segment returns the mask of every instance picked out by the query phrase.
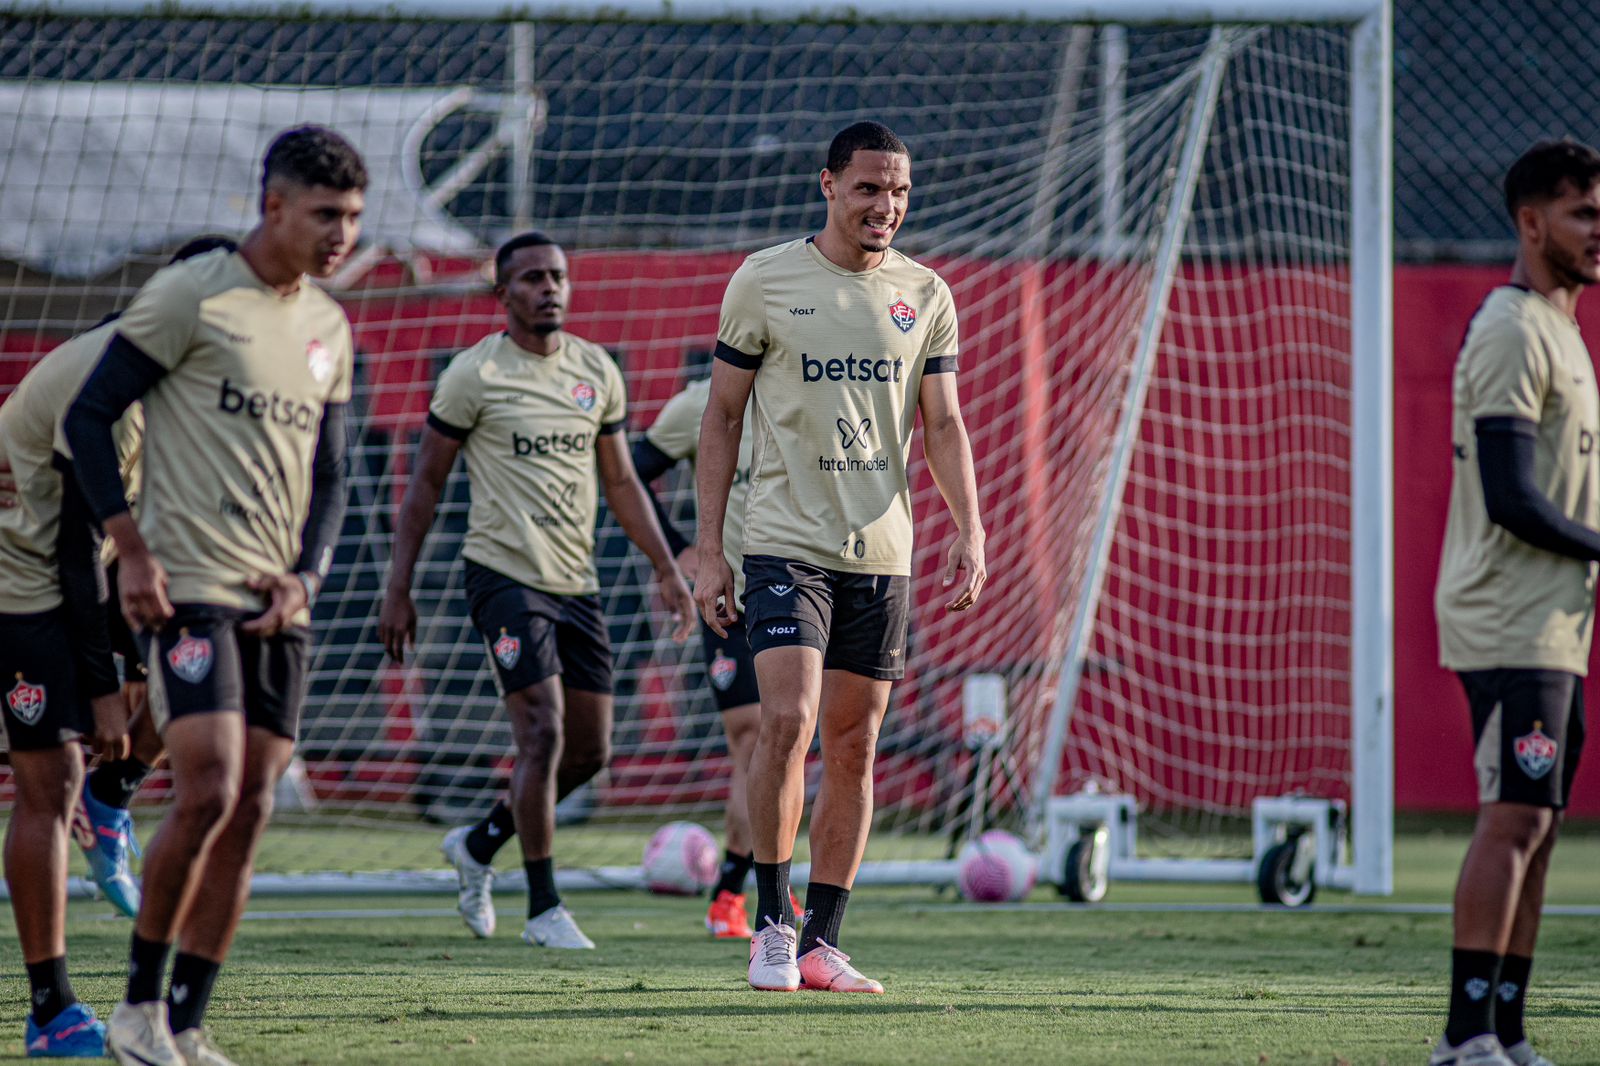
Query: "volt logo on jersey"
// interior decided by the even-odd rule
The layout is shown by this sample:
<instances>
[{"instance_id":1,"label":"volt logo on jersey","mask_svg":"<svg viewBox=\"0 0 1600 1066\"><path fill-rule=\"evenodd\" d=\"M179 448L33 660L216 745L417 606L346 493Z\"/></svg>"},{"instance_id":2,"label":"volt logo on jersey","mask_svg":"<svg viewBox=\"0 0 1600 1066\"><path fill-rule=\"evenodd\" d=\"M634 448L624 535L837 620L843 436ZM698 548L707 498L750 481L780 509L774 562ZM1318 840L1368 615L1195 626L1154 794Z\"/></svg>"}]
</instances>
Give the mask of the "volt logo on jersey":
<instances>
[{"instance_id":1,"label":"volt logo on jersey","mask_svg":"<svg viewBox=\"0 0 1600 1066\"><path fill-rule=\"evenodd\" d=\"M494 642L492 649L495 658L504 668L509 670L515 666L520 657L520 642L519 638L511 636L502 627L499 638Z\"/></svg>"},{"instance_id":2,"label":"volt logo on jersey","mask_svg":"<svg viewBox=\"0 0 1600 1066\"><path fill-rule=\"evenodd\" d=\"M170 668L177 677L191 684L196 684L205 678L211 670L214 660L214 650L212 642L207 638L191 636L187 629L180 629L180 639L167 651L167 660Z\"/></svg>"},{"instance_id":3,"label":"volt logo on jersey","mask_svg":"<svg viewBox=\"0 0 1600 1066\"><path fill-rule=\"evenodd\" d=\"M31 726L39 721L47 705L47 694L45 686L26 682L22 673L15 674L16 683L7 695L7 703L12 713L23 723Z\"/></svg>"},{"instance_id":4,"label":"volt logo on jersey","mask_svg":"<svg viewBox=\"0 0 1600 1066\"><path fill-rule=\"evenodd\" d=\"M871 417L863 417L858 424L854 424L842 417L836 420L836 426L841 436L841 446L847 449L859 443L866 450L871 450L867 437L872 427Z\"/></svg>"},{"instance_id":5,"label":"volt logo on jersey","mask_svg":"<svg viewBox=\"0 0 1600 1066\"><path fill-rule=\"evenodd\" d=\"M916 323L917 319L917 311L904 300L903 296L898 293L895 300L889 307L889 314L892 322L903 333L909 333Z\"/></svg>"},{"instance_id":6,"label":"volt logo on jersey","mask_svg":"<svg viewBox=\"0 0 1600 1066\"><path fill-rule=\"evenodd\" d=\"M1557 742L1542 731L1542 722L1536 721L1533 731L1514 740L1513 747L1516 760L1528 777L1537 780L1548 774L1555 764L1558 748Z\"/></svg>"},{"instance_id":7,"label":"volt logo on jersey","mask_svg":"<svg viewBox=\"0 0 1600 1066\"><path fill-rule=\"evenodd\" d=\"M589 384L585 382L580 382L573 386L571 393L574 400L581 409L586 412L592 411L596 404L597 398L596 390Z\"/></svg>"}]
</instances>

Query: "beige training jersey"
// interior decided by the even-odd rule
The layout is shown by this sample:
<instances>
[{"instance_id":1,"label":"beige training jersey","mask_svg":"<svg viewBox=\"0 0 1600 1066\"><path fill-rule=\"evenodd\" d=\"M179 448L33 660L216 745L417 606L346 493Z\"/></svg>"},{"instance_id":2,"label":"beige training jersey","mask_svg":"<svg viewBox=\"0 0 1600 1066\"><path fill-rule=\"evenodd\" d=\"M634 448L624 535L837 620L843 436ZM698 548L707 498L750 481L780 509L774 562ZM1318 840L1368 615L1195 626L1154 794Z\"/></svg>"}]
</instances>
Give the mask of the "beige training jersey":
<instances>
[{"instance_id":1,"label":"beige training jersey","mask_svg":"<svg viewBox=\"0 0 1600 1066\"><path fill-rule=\"evenodd\" d=\"M1595 447L1600 428L1600 403L1594 369L1576 323L1536 293L1507 285L1490 294L1472 321L1454 372L1453 428L1454 472L1436 602L1442 665L1455 671L1500 668L1552 669L1583 675L1587 672L1596 591L1594 564L1534 548L1488 520L1479 470L1474 424L1481 418L1513 417L1537 426L1536 478L1539 489L1570 519L1592 528L1600 527L1600 462Z\"/></svg>"},{"instance_id":2,"label":"beige training jersey","mask_svg":"<svg viewBox=\"0 0 1600 1066\"><path fill-rule=\"evenodd\" d=\"M622 430L626 415L626 393L620 370L605 348L565 333L556 352L546 357L525 350L502 331L455 356L439 379L430 408L429 425L461 441L470 483L471 501L463 557L505 575L529 587L555 595L595 594L599 588L594 556L598 495L596 445L600 435Z\"/></svg>"},{"instance_id":3,"label":"beige training jersey","mask_svg":"<svg viewBox=\"0 0 1600 1066\"><path fill-rule=\"evenodd\" d=\"M923 374L955 371L958 348L957 316L948 287L935 272L890 249L877 269L854 274L828 262L808 237L750 255L730 280L722 305L717 356L756 372L748 433L754 433L753 470L746 511L744 549L747 554L777 556L840 571L890 575L910 574L913 532L906 467Z\"/></svg>"},{"instance_id":4,"label":"beige training jersey","mask_svg":"<svg viewBox=\"0 0 1600 1066\"><path fill-rule=\"evenodd\" d=\"M287 297L263 284L240 255L217 250L158 271L115 325L117 332L168 371L143 399L147 429L139 527L151 551L168 571L170 601L259 611L268 601L246 586L251 577L290 572L298 558L310 501L312 465L325 404L350 401L354 352L349 323L341 307L306 279Z\"/></svg>"},{"instance_id":5,"label":"beige training jersey","mask_svg":"<svg viewBox=\"0 0 1600 1066\"><path fill-rule=\"evenodd\" d=\"M702 419L710 391L710 379L702 379L687 386L669 400L645 435L646 439L667 457L677 460L688 460L693 478ZM751 418L748 408L746 415L747 429L741 439L737 462L727 504L723 529L724 553L736 577L741 576L745 511L751 473L753 436L748 428Z\"/></svg>"},{"instance_id":6,"label":"beige training jersey","mask_svg":"<svg viewBox=\"0 0 1600 1066\"><path fill-rule=\"evenodd\" d=\"M34 366L0 407L0 450L9 462L18 488L19 506L0 510L0 613L35 613L52 609L61 603L56 548L62 493L61 473L53 465L53 452L72 456L60 431L64 415L114 334L114 322L93 329L58 346ZM143 430L142 407L135 403L114 426L120 469L131 500L137 491L139 454Z\"/></svg>"}]
</instances>

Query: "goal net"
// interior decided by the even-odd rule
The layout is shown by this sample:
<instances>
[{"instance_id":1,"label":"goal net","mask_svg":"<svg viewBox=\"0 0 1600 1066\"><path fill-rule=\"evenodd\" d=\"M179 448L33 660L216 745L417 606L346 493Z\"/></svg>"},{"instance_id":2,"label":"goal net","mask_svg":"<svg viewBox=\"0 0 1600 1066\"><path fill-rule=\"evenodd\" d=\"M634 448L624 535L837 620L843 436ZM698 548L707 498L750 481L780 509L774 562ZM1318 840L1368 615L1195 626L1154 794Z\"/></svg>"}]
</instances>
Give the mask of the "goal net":
<instances>
[{"instance_id":1,"label":"goal net","mask_svg":"<svg viewBox=\"0 0 1600 1066\"><path fill-rule=\"evenodd\" d=\"M975 831L1036 828L1043 797L1088 786L1137 798L1145 846L1172 855L1249 854L1238 828L1257 796L1353 797L1354 515L1352 35L1343 23L1112 26L1061 22L539 20L521 23L420 17L309 20L300 8L284 16L0 16L0 254L8 297L0 339L0 387L9 389L37 356L124 302L174 246L205 231L241 235L253 223L257 160L274 131L305 120L337 126L365 152L374 177L362 250L330 285L354 322L359 350L349 513L316 618L317 650L299 748L305 768L264 843L261 871L303 885L347 875L437 871L441 827L477 818L505 789L513 746L482 646L467 620L460 558L469 484L455 471L418 568L419 649L404 669L385 662L375 625L398 510L434 380L451 355L502 325L484 266L498 240L536 226L567 246L575 283L570 330L612 349L630 384L632 432L643 432L672 393L707 371L724 284L746 253L818 229L825 214L815 180L832 133L861 118L885 121L912 146L915 193L897 247L938 269L952 286L962 329L960 385L989 538L990 585L976 610L947 615L939 577L952 528L915 443L912 452L917 541L908 667L880 736L868 877L943 858ZM646 564L604 514L599 534L602 596L619 668L613 764L562 805L555 857L562 870L623 881L656 826L687 818L719 832L730 766L697 641L674 645ZM681 469L657 485L681 529L693 530L692 486ZM167 788L158 774L141 802L161 804Z\"/></svg>"}]
</instances>

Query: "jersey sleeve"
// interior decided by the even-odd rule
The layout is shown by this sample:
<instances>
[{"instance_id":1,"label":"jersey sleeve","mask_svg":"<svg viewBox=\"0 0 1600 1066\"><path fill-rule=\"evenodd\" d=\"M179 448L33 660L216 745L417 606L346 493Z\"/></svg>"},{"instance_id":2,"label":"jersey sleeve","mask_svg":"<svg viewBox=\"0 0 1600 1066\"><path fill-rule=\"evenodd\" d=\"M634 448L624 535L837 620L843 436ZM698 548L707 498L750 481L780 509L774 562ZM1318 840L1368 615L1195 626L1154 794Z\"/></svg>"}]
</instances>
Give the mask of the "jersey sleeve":
<instances>
[{"instance_id":1,"label":"jersey sleeve","mask_svg":"<svg viewBox=\"0 0 1600 1066\"><path fill-rule=\"evenodd\" d=\"M1461 371L1466 388L1464 414L1473 421L1493 417L1512 417L1536 423L1540 422L1544 399L1550 385L1550 363L1544 347L1526 324L1513 320L1500 320L1469 336L1461 357Z\"/></svg>"},{"instance_id":2,"label":"jersey sleeve","mask_svg":"<svg viewBox=\"0 0 1600 1066\"><path fill-rule=\"evenodd\" d=\"M620 368L608 353L603 356L607 386L606 404L600 419L600 433L613 433L625 428L627 417L627 398L626 385Z\"/></svg>"},{"instance_id":3,"label":"jersey sleeve","mask_svg":"<svg viewBox=\"0 0 1600 1066\"><path fill-rule=\"evenodd\" d=\"M199 321L200 293L188 270L181 264L160 270L144 286L127 309L116 321L116 332L163 369L169 371L181 364L190 349Z\"/></svg>"},{"instance_id":4,"label":"jersey sleeve","mask_svg":"<svg viewBox=\"0 0 1600 1066\"><path fill-rule=\"evenodd\" d=\"M953 373L958 369L959 339L959 327L953 298L947 285L942 279L938 279L934 306L926 343L927 356L924 367L924 374Z\"/></svg>"},{"instance_id":5,"label":"jersey sleeve","mask_svg":"<svg viewBox=\"0 0 1600 1066\"><path fill-rule=\"evenodd\" d=\"M655 421L646 433L645 438L665 455L675 460L691 457L697 452L701 421L706 405L709 390L700 383L696 383L674 395L663 408Z\"/></svg>"},{"instance_id":6,"label":"jersey sleeve","mask_svg":"<svg viewBox=\"0 0 1600 1066\"><path fill-rule=\"evenodd\" d=\"M326 400L327 404L346 404L351 401L353 393L354 349L352 332L347 319L343 320L340 334L338 356L338 371L332 391Z\"/></svg>"},{"instance_id":7,"label":"jersey sleeve","mask_svg":"<svg viewBox=\"0 0 1600 1066\"><path fill-rule=\"evenodd\" d=\"M730 279L722 302L715 356L743 369L755 369L760 365L769 345L765 300L757 267L747 260Z\"/></svg>"},{"instance_id":8,"label":"jersey sleeve","mask_svg":"<svg viewBox=\"0 0 1600 1066\"><path fill-rule=\"evenodd\" d=\"M446 368L438 379L428 412L428 424L440 432L457 440L464 439L477 424L482 406L482 388L474 366L465 361L458 355Z\"/></svg>"}]
</instances>

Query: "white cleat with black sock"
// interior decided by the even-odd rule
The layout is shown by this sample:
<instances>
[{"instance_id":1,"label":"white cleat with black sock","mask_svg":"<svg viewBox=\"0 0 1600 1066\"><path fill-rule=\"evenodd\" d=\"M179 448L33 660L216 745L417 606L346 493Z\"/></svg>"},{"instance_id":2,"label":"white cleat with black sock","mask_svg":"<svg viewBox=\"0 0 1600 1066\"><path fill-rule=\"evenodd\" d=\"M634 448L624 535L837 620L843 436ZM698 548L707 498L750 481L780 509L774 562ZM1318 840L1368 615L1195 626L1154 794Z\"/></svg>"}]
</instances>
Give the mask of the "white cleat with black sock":
<instances>
[{"instance_id":1,"label":"white cleat with black sock","mask_svg":"<svg viewBox=\"0 0 1600 1066\"><path fill-rule=\"evenodd\" d=\"M851 993L882 994L885 989L881 982L864 976L850 964L850 956L819 939L816 947L799 957L797 963L803 989Z\"/></svg>"},{"instance_id":2,"label":"white cleat with black sock","mask_svg":"<svg viewBox=\"0 0 1600 1066\"><path fill-rule=\"evenodd\" d=\"M1429 1062L1430 1066L1516 1066L1494 1034L1484 1034L1470 1039L1457 1046L1451 1046L1443 1036L1432 1053Z\"/></svg>"},{"instance_id":3,"label":"white cleat with black sock","mask_svg":"<svg viewBox=\"0 0 1600 1066\"><path fill-rule=\"evenodd\" d=\"M136 1004L124 1001L114 1009L107 1028L106 1049L120 1066L188 1066L169 1029L166 1003L163 999Z\"/></svg>"},{"instance_id":4,"label":"white cleat with black sock","mask_svg":"<svg viewBox=\"0 0 1600 1066\"><path fill-rule=\"evenodd\" d=\"M1505 1054L1517 1066L1556 1066L1553 1062L1536 1051L1526 1039L1505 1048Z\"/></svg>"},{"instance_id":5,"label":"white cleat with black sock","mask_svg":"<svg viewBox=\"0 0 1600 1066\"><path fill-rule=\"evenodd\" d=\"M592 950L596 945L578 927L571 913L564 905L559 904L528 920L521 938L530 945L557 949Z\"/></svg>"},{"instance_id":6,"label":"white cleat with black sock","mask_svg":"<svg viewBox=\"0 0 1600 1066\"><path fill-rule=\"evenodd\" d=\"M790 925L773 921L769 914L764 920L766 924L752 936L748 980L752 988L765 991L797 991L800 986L800 972L796 960L798 932Z\"/></svg>"},{"instance_id":7,"label":"white cleat with black sock","mask_svg":"<svg viewBox=\"0 0 1600 1066\"><path fill-rule=\"evenodd\" d=\"M174 1035L174 1043L183 1057L186 1066L238 1066L234 1061L226 1057L211 1041L209 1036L203 1028L196 1027L184 1030Z\"/></svg>"},{"instance_id":8,"label":"white cleat with black sock","mask_svg":"<svg viewBox=\"0 0 1600 1066\"><path fill-rule=\"evenodd\" d=\"M458 910L468 928L479 938L488 938L495 932L496 918L492 900L492 887L495 875L492 866L476 861L469 852L466 841L472 827L464 826L448 831L439 849L455 868L458 876Z\"/></svg>"}]
</instances>

